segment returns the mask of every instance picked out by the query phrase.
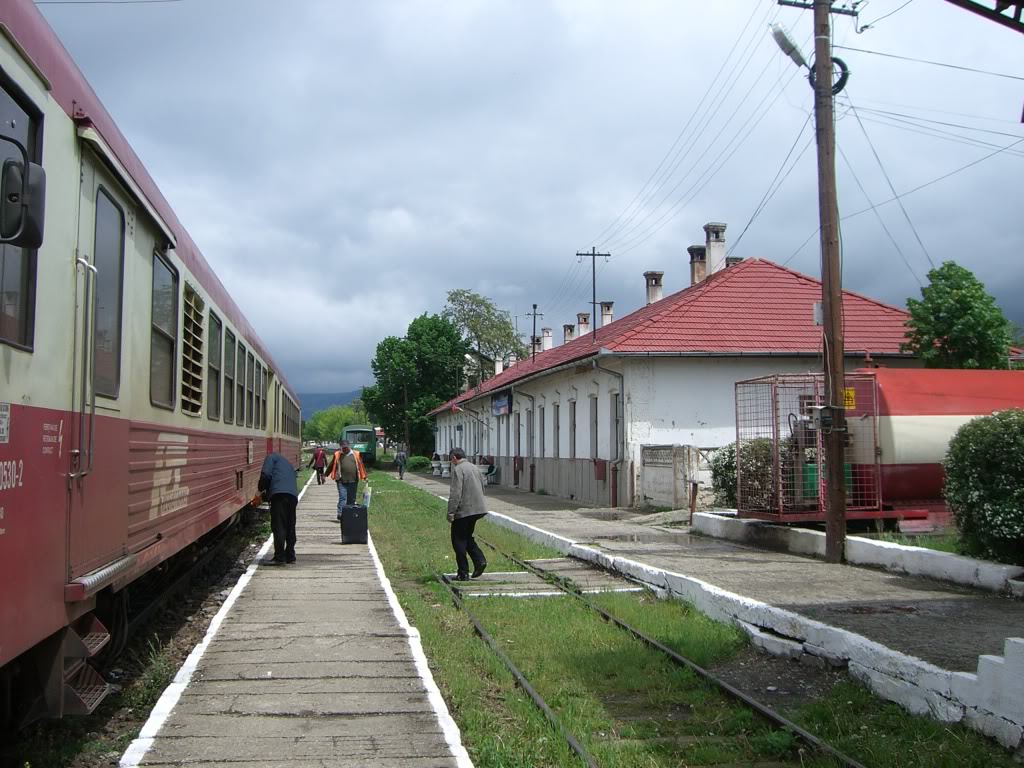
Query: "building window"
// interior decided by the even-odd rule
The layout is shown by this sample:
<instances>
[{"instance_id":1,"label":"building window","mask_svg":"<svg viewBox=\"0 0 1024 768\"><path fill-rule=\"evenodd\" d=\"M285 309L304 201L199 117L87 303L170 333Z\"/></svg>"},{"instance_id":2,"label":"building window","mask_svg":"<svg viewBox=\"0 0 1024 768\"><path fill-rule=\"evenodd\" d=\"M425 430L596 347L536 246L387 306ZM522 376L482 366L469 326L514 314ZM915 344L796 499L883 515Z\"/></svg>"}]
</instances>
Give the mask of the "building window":
<instances>
[{"instance_id":1,"label":"building window","mask_svg":"<svg viewBox=\"0 0 1024 768\"><path fill-rule=\"evenodd\" d=\"M254 387L254 366L255 362L253 354L250 351L247 356L246 375L246 400L245 411L246 417L245 421L247 427L253 427Z\"/></svg>"},{"instance_id":2,"label":"building window","mask_svg":"<svg viewBox=\"0 0 1024 768\"><path fill-rule=\"evenodd\" d=\"M221 400L222 335L222 324L218 317L211 311L209 315L209 333L208 378L208 418L216 420L220 418Z\"/></svg>"},{"instance_id":3,"label":"building window","mask_svg":"<svg viewBox=\"0 0 1024 768\"><path fill-rule=\"evenodd\" d=\"M534 456L535 450L534 444L535 432L535 413L533 409L527 409L526 414L527 449L527 456L531 458Z\"/></svg>"},{"instance_id":4,"label":"building window","mask_svg":"<svg viewBox=\"0 0 1024 768\"><path fill-rule=\"evenodd\" d=\"M512 415L515 420L514 427L514 456L521 456L521 421L519 412L514 412Z\"/></svg>"},{"instance_id":5,"label":"building window","mask_svg":"<svg viewBox=\"0 0 1024 768\"><path fill-rule=\"evenodd\" d=\"M0 245L0 341L26 349L31 349L33 342L36 273L36 251L7 245ZM26 149L30 159L38 163L37 138L39 131L39 120L16 101L14 92L0 84L0 122L5 134L19 141ZM20 152L7 141L0 143L0 168L8 158L21 160Z\"/></svg>"},{"instance_id":6,"label":"building window","mask_svg":"<svg viewBox=\"0 0 1024 768\"><path fill-rule=\"evenodd\" d=\"M125 220L122 210L104 188L97 190L96 200L94 245L94 262L97 272L95 278L95 306L93 343L95 390L98 395L117 399L119 392L121 353L122 305L122 293L124 262Z\"/></svg>"},{"instance_id":7,"label":"building window","mask_svg":"<svg viewBox=\"0 0 1024 768\"><path fill-rule=\"evenodd\" d=\"M569 401L569 459L577 459L577 404L575 400Z\"/></svg>"},{"instance_id":8,"label":"building window","mask_svg":"<svg viewBox=\"0 0 1024 768\"><path fill-rule=\"evenodd\" d=\"M229 424L234 422L235 361L236 340L231 331L225 331L224 369L224 422Z\"/></svg>"},{"instance_id":9,"label":"building window","mask_svg":"<svg viewBox=\"0 0 1024 768\"><path fill-rule=\"evenodd\" d=\"M619 393L613 393L611 397L610 428L609 432L612 443L610 453L612 460L618 460L622 458L623 418L623 410L621 397Z\"/></svg>"},{"instance_id":10,"label":"building window","mask_svg":"<svg viewBox=\"0 0 1024 768\"><path fill-rule=\"evenodd\" d=\"M188 414L201 415L204 362L204 333L205 303L191 285L186 282L183 293L182 328L182 370L181 397L182 411Z\"/></svg>"},{"instance_id":11,"label":"building window","mask_svg":"<svg viewBox=\"0 0 1024 768\"><path fill-rule=\"evenodd\" d=\"M541 406L538 410L538 426L539 434L538 453L539 457L543 459L545 455L545 407Z\"/></svg>"},{"instance_id":12,"label":"building window","mask_svg":"<svg viewBox=\"0 0 1024 768\"><path fill-rule=\"evenodd\" d=\"M152 404L173 411L175 372L175 352L177 329L178 273L159 253L154 253L153 260L150 395Z\"/></svg>"},{"instance_id":13,"label":"building window","mask_svg":"<svg viewBox=\"0 0 1024 768\"><path fill-rule=\"evenodd\" d=\"M590 401L590 458L594 459L598 458L598 397L592 394L589 399Z\"/></svg>"},{"instance_id":14,"label":"building window","mask_svg":"<svg viewBox=\"0 0 1024 768\"><path fill-rule=\"evenodd\" d=\"M512 457L511 448L511 421L512 415L507 413L504 417L505 421L505 457Z\"/></svg>"},{"instance_id":15,"label":"building window","mask_svg":"<svg viewBox=\"0 0 1024 768\"><path fill-rule=\"evenodd\" d=\"M235 404L235 412L236 416L235 423L240 426L244 426L245 418L245 365L246 353L243 345L240 340L237 347L236 364L236 381Z\"/></svg>"},{"instance_id":16,"label":"building window","mask_svg":"<svg viewBox=\"0 0 1024 768\"><path fill-rule=\"evenodd\" d=\"M552 456L556 459L560 457L560 404L556 403L552 407Z\"/></svg>"}]
</instances>

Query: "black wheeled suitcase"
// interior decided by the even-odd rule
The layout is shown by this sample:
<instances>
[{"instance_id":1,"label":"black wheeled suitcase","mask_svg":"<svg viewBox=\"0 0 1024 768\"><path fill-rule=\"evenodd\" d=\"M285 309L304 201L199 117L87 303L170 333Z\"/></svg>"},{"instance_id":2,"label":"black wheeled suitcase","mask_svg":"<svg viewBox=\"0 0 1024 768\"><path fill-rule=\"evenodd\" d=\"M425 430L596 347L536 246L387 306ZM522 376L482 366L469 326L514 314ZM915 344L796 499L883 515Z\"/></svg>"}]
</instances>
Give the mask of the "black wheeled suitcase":
<instances>
[{"instance_id":1,"label":"black wheeled suitcase","mask_svg":"<svg viewBox=\"0 0 1024 768\"><path fill-rule=\"evenodd\" d=\"M345 505L342 511L341 526L342 544L366 544L368 539L367 506L362 504Z\"/></svg>"}]
</instances>

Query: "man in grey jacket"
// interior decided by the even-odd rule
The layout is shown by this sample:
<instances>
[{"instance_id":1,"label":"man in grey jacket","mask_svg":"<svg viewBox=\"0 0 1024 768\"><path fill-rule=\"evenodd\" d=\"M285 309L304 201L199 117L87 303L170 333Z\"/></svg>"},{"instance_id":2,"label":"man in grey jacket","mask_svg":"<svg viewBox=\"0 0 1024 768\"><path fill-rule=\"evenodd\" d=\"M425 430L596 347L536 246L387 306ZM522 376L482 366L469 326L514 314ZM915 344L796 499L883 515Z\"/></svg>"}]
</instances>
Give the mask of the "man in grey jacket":
<instances>
[{"instance_id":1,"label":"man in grey jacket","mask_svg":"<svg viewBox=\"0 0 1024 768\"><path fill-rule=\"evenodd\" d=\"M456 580L463 581L470 579L468 567L467 552L474 565L473 578L478 578L484 573L486 566L485 557L473 537L476 522L487 513L481 476L475 465L467 461L465 451L460 448L454 448L450 453L452 466L447 518L451 525L451 541L455 553L458 571Z\"/></svg>"}]
</instances>

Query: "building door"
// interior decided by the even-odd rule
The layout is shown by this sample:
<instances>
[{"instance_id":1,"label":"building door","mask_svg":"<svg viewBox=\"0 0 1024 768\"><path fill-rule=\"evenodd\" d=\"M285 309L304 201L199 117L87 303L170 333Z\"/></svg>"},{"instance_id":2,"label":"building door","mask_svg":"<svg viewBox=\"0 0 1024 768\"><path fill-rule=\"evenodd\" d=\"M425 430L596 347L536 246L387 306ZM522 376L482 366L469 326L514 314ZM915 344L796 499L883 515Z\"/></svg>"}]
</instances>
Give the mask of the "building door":
<instances>
[{"instance_id":1,"label":"building door","mask_svg":"<svg viewBox=\"0 0 1024 768\"><path fill-rule=\"evenodd\" d=\"M122 403L127 401L128 359L124 328L128 244L134 225L129 198L91 151L83 146L77 253L74 376L72 382L70 473L69 580L112 561L125 551L128 527L128 423L122 413Z\"/></svg>"}]
</instances>

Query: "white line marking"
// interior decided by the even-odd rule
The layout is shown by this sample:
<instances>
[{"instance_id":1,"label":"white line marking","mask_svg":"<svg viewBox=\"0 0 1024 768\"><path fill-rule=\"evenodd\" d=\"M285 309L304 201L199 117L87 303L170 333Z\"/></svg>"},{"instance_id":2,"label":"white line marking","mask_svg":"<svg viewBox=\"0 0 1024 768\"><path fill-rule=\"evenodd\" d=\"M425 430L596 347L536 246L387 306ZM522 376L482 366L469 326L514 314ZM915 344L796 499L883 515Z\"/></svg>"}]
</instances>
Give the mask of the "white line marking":
<instances>
[{"instance_id":1,"label":"white line marking","mask_svg":"<svg viewBox=\"0 0 1024 768\"><path fill-rule=\"evenodd\" d=\"M247 570L240 576L238 581L213 618L203 639L192 651L179 669L174 679L163 692L137 737L129 746L119 762L120 768L136 768L153 744L157 734L167 720L182 694L190 682L200 660L219 629L229 611L251 579L273 542L272 534L264 543ZM316 474L309 478L299 494L299 502Z\"/></svg>"},{"instance_id":2,"label":"white line marking","mask_svg":"<svg viewBox=\"0 0 1024 768\"><path fill-rule=\"evenodd\" d=\"M428 698L434 710L450 750L460 768L473 768L473 763L462 743L460 730L450 713L430 670L428 661L422 646L419 630L410 624L387 577L371 536L368 536L368 547L380 581L396 619L409 638L409 644L417 670L428 693Z\"/></svg>"},{"instance_id":3,"label":"white line marking","mask_svg":"<svg viewBox=\"0 0 1024 768\"><path fill-rule=\"evenodd\" d=\"M569 596L565 594L567 593L560 591L532 591L510 592L460 592L460 595L465 598L478 597L514 597L518 598L535 597L560 596ZM581 594L637 593L645 591L645 588L639 587L634 588L594 589L581 590Z\"/></svg>"}]
</instances>

